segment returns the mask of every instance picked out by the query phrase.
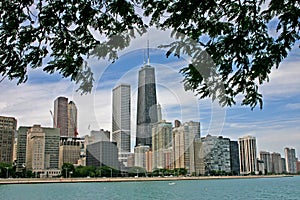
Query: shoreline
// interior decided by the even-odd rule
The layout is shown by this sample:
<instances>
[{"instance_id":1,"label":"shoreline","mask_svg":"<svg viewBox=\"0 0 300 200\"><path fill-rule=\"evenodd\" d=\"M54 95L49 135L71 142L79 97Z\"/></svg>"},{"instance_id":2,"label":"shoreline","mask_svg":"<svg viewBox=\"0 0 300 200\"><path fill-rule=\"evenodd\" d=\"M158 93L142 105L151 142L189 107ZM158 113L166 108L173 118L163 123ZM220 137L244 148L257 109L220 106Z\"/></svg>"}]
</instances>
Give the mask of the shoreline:
<instances>
[{"instance_id":1,"label":"shoreline","mask_svg":"<svg viewBox=\"0 0 300 200\"><path fill-rule=\"evenodd\" d=\"M294 175L252 175L250 176L217 176L183 177L140 177L136 178L132 177L126 177L104 178L51 178L22 178L4 179L0 179L0 185L13 184L37 184L58 183L80 183L103 182L128 182L151 181L170 181L193 180L209 180L232 179L242 179L265 178L277 178L290 177Z\"/></svg>"}]
</instances>

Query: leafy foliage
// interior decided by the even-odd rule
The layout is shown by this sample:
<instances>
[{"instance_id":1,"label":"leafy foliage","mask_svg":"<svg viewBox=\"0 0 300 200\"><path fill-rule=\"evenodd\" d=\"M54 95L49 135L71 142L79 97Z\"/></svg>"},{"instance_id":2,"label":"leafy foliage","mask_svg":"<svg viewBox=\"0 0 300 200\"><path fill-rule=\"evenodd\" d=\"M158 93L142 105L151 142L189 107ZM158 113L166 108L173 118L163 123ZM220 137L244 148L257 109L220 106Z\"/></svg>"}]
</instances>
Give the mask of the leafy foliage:
<instances>
[{"instance_id":1,"label":"leafy foliage","mask_svg":"<svg viewBox=\"0 0 300 200\"><path fill-rule=\"evenodd\" d=\"M0 177L3 178L14 177L15 175L15 170L16 170L14 166L10 165L12 164L4 163L0 162Z\"/></svg>"},{"instance_id":2,"label":"leafy foliage","mask_svg":"<svg viewBox=\"0 0 300 200\"><path fill-rule=\"evenodd\" d=\"M201 51L186 51L191 46L187 44L180 46L180 51L190 52L193 59L192 63L188 66L183 68L181 72L185 77L184 81L186 88L197 92L202 99L209 96L214 99L217 94L221 104L226 105L231 105L235 103L234 97L239 94L243 94L242 104L249 105L253 108L259 103L262 108L262 96L258 90L258 86L268 80L272 67L278 67L280 62L286 57L293 46L300 37L299 31L300 25L299 21L300 11L299 1L293 0L273 0L269 1L261 0L246 0L232 1L228 0L206 1L194 1L190 0L172 1L160 1L146 0L142 3L146 15L152 17L150 23L158 26L162 28L170 28L187 36L197 41L203 49L209 54L215 65L210 65L211 69L206 71L215 71L214 76L224 84L224 88L220 93L219 84L214 85L205 74L201 73L203 63L198 63L202 60ZM170 47L177 56L178 54L177 44L171 44Z\"/></svg>"},{"instance_id":3,"label":"leafy foliage","mask_svg":"<svg viewBox=\"0 0 300 200\"><path fill-rule=\"evenodd\" d=\"M27 72L28 68L32 68L43 67L43 70L51 74L57 71L64 77L70 77L73 82L80 83L79 90L86 92L91 91L93 79L93 73L86 65L85 58L89 56L90 51L96 47L104 47L101 52L96 55L99 57L108 57L112 59L116 58L115 52L118 48L122 48L122 43L114 45L112 52L110 48L111 37L116 34L124 32L130 29L143 29L143 24L141 19L134 11L132 3L124 0L110 0L106 1L84 0L64 0L60 1L48 0L28 0L24 1L12 0L3 0L0 4L0 14L1 18L0 27L0 58L1 62L0 67L0 74L4 77L11 79L18 79L18 84L27 81ZM103 35L106 39L102 41L95 39L95 34ZM132 32L124 37L128 37L132 36ZM91 30L95 31L94 35Z\"/></svg>"},{"instance_id":4,"label":"leafy foliage","mask_svg":"<svg viewBox=\"0 0 300 200\"><path fill-rule=\"evenodd\" d=\"M0 4L0 14L1 18L0 27L0 72L2 78L17 79L19 84L26 81L28 68L42 67L44 71L51 74L57 71L64 77L70 77L72 81L80 84L79 90L84 93L92 90L93 73L84 61L90 56L95 56L101 58L107 58L113 61L117 58L118 51L127 47L136 33L143 34L148 26L156 26L161 29L169 28L173 30L173 36L178 41L164 46L170 49L166 56L173 54L179 56L185 53L193 58L189 66L183 66L182 72L186 89L196 92L201 98L210 97L214 100L218 100L223 106L236 104L236 95L243 94L242 104L253 108L258 104L262 107L262 95L259 91L259 86L269 80L269 75L273 67L278 67L299 38L299 22L300 8L298 0L240 0L236 1L226 0L205 1L185 0L176 1L132 0L108 0L104 1L86 0L26 0L22 1L12 0L2 0ZM146 24L140 13L150 18L150 23Z\"/></svg>"},{"instance_id":5,"label":"leafy foliage","mask_svg":"<svg viewBox=\"0 0 300 200\"><path fill-rule=\"evenodd\" d=\"M61 171L61 174L64 178L71 177L75 170L75 168L73 164L71 163L63 163Z\"/></svg>"}]
</instances>

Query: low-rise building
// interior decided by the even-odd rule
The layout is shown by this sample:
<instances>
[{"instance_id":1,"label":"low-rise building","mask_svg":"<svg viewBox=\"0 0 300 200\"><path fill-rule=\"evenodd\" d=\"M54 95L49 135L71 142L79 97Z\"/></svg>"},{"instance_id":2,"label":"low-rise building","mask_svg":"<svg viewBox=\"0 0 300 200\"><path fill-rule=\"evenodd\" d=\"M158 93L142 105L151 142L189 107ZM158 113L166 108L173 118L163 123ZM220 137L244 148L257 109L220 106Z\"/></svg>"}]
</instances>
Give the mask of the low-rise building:
<instances>
[{"instance_id":1,"label":"low-rise building","mask_svg":"<svg viewBox=\"0 0 300 200\"><path fill-rule=\"evenodd\" d=\"M92 166L99 167L106 166L115 169L119 170L118 153L117 146L116 142L102 141L98 141L87 145L86 154L86 165L88 166Z\"/></svg>"}]
</instances>

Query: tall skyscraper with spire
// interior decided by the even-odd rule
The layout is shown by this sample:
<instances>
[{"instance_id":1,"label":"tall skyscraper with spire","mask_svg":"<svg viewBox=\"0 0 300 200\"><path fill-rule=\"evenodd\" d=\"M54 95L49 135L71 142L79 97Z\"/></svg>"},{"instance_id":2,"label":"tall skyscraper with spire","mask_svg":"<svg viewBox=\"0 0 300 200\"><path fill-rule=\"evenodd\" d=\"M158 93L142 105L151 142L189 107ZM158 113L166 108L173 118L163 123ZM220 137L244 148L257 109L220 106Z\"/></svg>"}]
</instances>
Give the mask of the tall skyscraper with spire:
<instances>
[{"instance_id":1,"label":"tall skyscraper with spire","mask_svg":"<svg viewBox=\"0 0 300 200\"><path fill-rule=\"evenodd\" d=\"M152 146L152 124L158 122L157 105L156 89L155 76L155 69L149 65L149 49L148 47L148 63L143 66L139 71L138 82L138 88L137 111L137 118L136 141L136 146L141 145L145 145Z\"/></svg>"}]
</instances>

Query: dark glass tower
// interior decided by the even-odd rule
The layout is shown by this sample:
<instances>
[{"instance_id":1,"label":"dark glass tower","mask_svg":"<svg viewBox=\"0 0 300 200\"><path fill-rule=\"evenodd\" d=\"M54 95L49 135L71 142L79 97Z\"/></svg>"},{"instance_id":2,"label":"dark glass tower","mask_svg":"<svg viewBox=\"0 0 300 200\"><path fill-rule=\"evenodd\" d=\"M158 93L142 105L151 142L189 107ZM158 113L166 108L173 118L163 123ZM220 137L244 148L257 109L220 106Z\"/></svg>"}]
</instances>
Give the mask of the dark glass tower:
<instances>
[{"instance_id":1,"label":"dark glass tower","mask_svg":"<svg viewBox=\"0 0 300 200\"><path fill-rule=\"evenodd\" d=\"M137 113L136 146L141 145L147 145L152 146L152 124L157 122L157 101L156 94L155 73L155 69L149 65L145 65L145 66L141 68L139 72L138 85Z\"/></svg>"}]
</instances>

